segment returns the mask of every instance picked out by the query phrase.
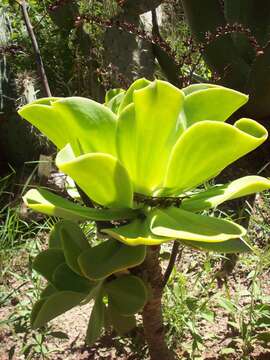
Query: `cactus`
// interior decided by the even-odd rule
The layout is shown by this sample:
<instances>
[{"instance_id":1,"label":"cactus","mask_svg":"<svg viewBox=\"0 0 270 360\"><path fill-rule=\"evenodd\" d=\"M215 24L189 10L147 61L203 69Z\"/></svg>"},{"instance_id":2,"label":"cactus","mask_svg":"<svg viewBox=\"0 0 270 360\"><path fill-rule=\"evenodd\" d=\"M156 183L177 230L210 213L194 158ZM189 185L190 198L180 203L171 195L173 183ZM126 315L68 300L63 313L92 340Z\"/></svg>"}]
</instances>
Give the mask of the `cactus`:
<instances>
[{"instance_id":1,"label":"cactus","mask_svg":"<svg viewBox=\"0 0 270 360\"><path fill-rule=\"evenodd\" d=\"M250 100L243 110L249 116L254 117L258 120L264 119L270 115L270 11L270 2L266 0L226 0L222 1L218 0L205 0L202 2L195 0L182 0L183 7L187 21L196 41L204 45L203 55L206 62L210 69L218 74L220 78L220 82L224 85L249 94ZM209 40L209 33L214 34Z\"/></svg>"}]
</instances>

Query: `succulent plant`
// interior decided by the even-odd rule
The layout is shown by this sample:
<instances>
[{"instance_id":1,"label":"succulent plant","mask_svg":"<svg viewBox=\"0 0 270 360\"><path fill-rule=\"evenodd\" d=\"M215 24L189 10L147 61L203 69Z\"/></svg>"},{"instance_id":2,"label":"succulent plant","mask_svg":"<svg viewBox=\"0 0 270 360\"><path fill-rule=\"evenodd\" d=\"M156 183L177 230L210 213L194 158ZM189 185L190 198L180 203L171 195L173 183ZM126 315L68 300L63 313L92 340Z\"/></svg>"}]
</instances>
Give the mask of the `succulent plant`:
<instances>
[{"instance_id":1,"label":"succulent plant","mask_svg":"<svg viewBox=\"0 0 270 360\"><path fill-rule=\"evenodd\" d=\"M20 109L19 114L46 135L59 149L55 162L60 171L72 178L81 193L92 201L93 207L84 206L79 200L70 201L44 189L31 189L24 196L25 204L33 210L65 219L57 223L50 236L49 248L38 255L33 267L46 278L49 284L34 307L32 314L33 327L38 327L77 304L95 299L87 333L87 343L93 343L99 336L106 318L121 334L136 325L134 314L141 310L149 299L148 283L132 270L144 262L148 246L158 245L176 239L183 244L199 249L217 251L225 253L250 251L250 246L246 240L246 229L230 220L212 216L206 211L224 202L270 188L270 180L259 176L246 176L224 185L214 185L212 179L233 162L259 146L266 140L268 134L265 128L254 120L243 118L230 125L224 121L248 101L248 97L241 93L221 86L206 84L191 85L181 90L166 82L158 80L151 82L145 79L139 79L133 83L127 91L116 89L107 93L104 105L81 97L40 99ZM86 220L107 221L110 225L100 231L108 238L94 246L87 240L78 223Z\"/></svg>"}]
</instances>

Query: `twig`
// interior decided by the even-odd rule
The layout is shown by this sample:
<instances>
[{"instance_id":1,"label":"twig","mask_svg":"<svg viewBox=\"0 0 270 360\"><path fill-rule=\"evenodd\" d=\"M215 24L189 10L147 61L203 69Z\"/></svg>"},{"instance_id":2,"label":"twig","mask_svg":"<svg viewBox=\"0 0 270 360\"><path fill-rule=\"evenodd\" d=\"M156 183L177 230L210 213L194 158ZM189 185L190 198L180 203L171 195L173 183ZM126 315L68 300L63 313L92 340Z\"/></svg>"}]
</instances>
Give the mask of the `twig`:
<instances>
[{"instance_id":1,"label":"twig","mask_svg":"<svg viewBox=\"0 0 270 360\"><path fill-rule=\"evenodd\" d=\"M166 285L172 272L174 266L178 253L180 244L179 241L175 240L173 244L173 246L171 254L168 265L164 274L163 278L162 287L163 285L163 289Z\"/></svg>"},{"instance_id":2,"label":"twig","mask_svg":"<svg viewBox=\"0 0 270 360\"><path fill-rule=\"evenodd\" d=\"M51 97L51 93L46 74L44 66L40 52L35 34L34 33L33 29L28 13L27 8L27 4L25 0L24 0L17 2L20 4L22 11L23 18L29 35L32 43L36 59L36 62L41 81L44 89L44 91L47 97Z\"/></svg>"}]
</instances>

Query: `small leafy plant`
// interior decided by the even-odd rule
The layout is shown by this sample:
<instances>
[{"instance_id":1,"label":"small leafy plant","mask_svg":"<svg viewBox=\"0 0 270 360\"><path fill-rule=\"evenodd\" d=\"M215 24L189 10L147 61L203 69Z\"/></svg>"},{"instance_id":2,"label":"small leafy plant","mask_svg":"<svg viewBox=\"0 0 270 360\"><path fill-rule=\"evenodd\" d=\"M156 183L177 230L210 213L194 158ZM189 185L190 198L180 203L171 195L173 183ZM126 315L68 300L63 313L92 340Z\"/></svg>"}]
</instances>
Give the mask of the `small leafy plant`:
<instances>
[{"instance_id":1,"label":"small leafy plant","mask_svg":"<svg viewBox=\"0 0 270 360\"><path fill-rule=\"evenodd\" d=\"M224 185L210 185L209 181L236 160L261 145L267 138L267 130L255 121L244 118L231 125L224 122L247 101L248 97L242 93L216 85L204 84L191 85L181 90L164 81L140 79L133 83L127 91L116 89L108 92L103 105L92 100L78 97L40 99L19 109L20 115L44 133L59 149L55 162L59 169L73 180L77 190L69 187L69 194L75 197L77 201L70 201L44 189L31 189L24 196L24 201L30 209L62 218L55 226L50 236L48 249L40 253L34 261L34 268L47 279L48 284L32 311L32 326L39 329L52 319L75 306L93 300L94 304L87 331L86 342L91 345L99 338L104 327L111 326L122 335L136 326L136 314L142 312L144 330L152 359L168 359L172 356L165 345L161 309L161 298L164 285L160 265L159 250L162 243L173 240L194 248L225 253L250 251L250 247L246 241L247 232L243 227L231 221L207 215L207 210L216 207L224 202L270 188L270 181L260 176L247 176ZM78 224L88 220L95 221L100 233L108 237L93 247Z\"/></svg>"}]
</instances>

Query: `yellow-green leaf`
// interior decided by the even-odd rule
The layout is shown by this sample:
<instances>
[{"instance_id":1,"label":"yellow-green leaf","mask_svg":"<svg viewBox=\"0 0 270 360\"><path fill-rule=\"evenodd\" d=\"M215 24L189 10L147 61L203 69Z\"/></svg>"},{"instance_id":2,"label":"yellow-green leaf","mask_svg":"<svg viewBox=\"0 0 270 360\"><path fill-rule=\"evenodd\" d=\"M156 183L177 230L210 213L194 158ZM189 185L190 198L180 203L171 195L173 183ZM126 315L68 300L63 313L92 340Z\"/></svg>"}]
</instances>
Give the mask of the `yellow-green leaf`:
<instances>
[{"instance_id":1,"label":"yellow-green leaf","mask_svg":"<svg viewBox=\"0 0 270 360\"><path fill-rule=\"evenodd\" d=\"M134 191L140 193L148 195L153 193L162 183L167 164L171 150L182 131L179 120L179 114L182 109L184 100L184 96L183 92L170 84L159 80L157 80L149 85L139 90L134 91L133 96L133 102L122 111L119 116L117 132L117 145L119 158L121 162L127 170L134 184Z\"/></svg>"},{"instance_id":2,"label":"yellow-green leaf","mask_svg":"<svg viewBox=\"0 0 270 360\"><path fill-rule=\"evenodd\" d=\"M23 197L24 203L30 208L35 211L45 214L59 217L75 221L82 220L107 221L134 218L138 215L138 211L130 209L100 209L84 207L69 201L55 194L43 189L30 189Z\"/></svg>"},{"instance_id":3,"label":"yellow-green leaf","mask_svg":"<svg viewBox=\"0 0 270 360\"><path fill-rule=\"evenodd\" d=\"M195 214L175 207L171 207L166 209L153 211L153 217L151 225L151 230L155 235L170 237L178 239L199 241L204 242L204 241L209 242L209 241L218 242L241 237L246 236L246 230L241 226L233 222L226 220L208 216Z\"/></svg>"},{"instance_id":4,"label":"yellow-green leaf","mask_svg":"<svg viewBox=\"0 0 270 360\"><path fill-rule=\"evenodd\" d=\"M241 119L234 124L234 126L225 123L213 121L207 121L197 122L186 130L179 139L172 152L167 171L164 187L167 188L167 192L174 194L178 194L188 189L193 188L207 180L211 179L223 170L227 166L239 158L256 148L264 142L268 135L267 131L261 124L249 119Z\"/></svg>"},{"instance_id":5,"label":"yellow-green leaf","mask_svg":"<svg viewBox=\"0 0 270 360\"><path fill-rule=\"evenodd\" d=\"M132 184L126 170L116 158L108 154L100 153L91 153L76 157L74 155L69 145L68 145L59 152L56 158L56 164L60 170L69 175L88 196L95 202L101 205L118 208L128 208L132 206L133 198L133 193Z\"/></svg>"},{"instance_id":6,"label":"yellow-green leaf","mask_svg":"<svg viewBox=\"0 0 270 360\"><path fill-rule=\"evenodd\" d=\"M136 219L129 224L116 228L110 228L102 229L102 232L107 234L112 237L130 246L145 245L159 245L162 243L172 240L172 237L166 237L155 235L152 233L149 227L149 220L144 220Z\"/></svg>"},{"instance_id":7,"label":"yellow-green leaf","mask_svg":"<svg viewBox=\"0 0 270 360\"><path fill-rule=\"evenodd\" d=\"M189 198L183 200L181 204L181 208L185 210L196 212L215 207L224 202L230 200L249 195L254 193L263 191L270 188L270 182L268 179L258 176L247 176L238 179L228 184L224 185L218 185L206 191L203 191Z\"/></svg>"}]
</instances>

